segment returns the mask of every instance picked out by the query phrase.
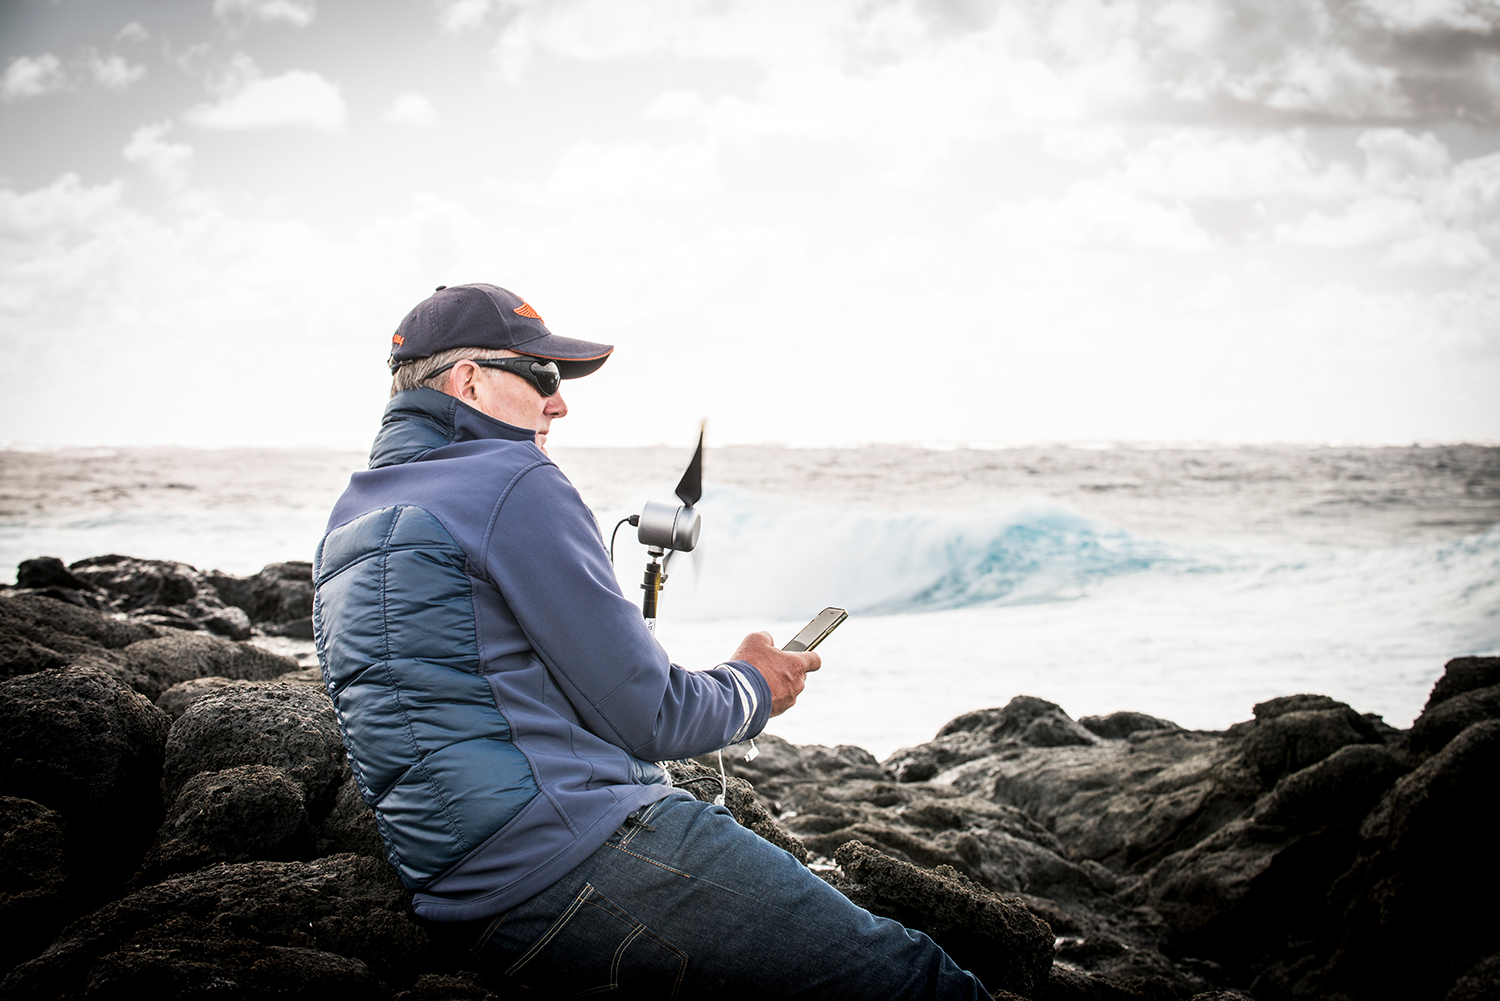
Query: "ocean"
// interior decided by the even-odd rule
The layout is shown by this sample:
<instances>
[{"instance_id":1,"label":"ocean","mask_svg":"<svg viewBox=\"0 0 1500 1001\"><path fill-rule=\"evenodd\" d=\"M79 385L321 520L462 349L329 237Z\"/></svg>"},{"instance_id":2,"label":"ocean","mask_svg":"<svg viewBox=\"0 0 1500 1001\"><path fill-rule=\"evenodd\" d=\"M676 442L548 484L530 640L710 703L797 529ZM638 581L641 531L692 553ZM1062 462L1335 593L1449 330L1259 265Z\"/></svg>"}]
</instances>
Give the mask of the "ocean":
<instances>
[{"instance_id":1,"label":"ocean","mask_svg":"<svg viewBox=\"0 0 1500 1001\"><path fill-rule=\"evenodd\" d=\"M794 742L861 745L879 756L929 739L951 716L1027 694L1055 701L1075 717L1129 708L1199 729L1220 729L1248 717L1255 701L1298 692L1325 693L1404 728L1416 715L1451 656L1500 653L1500 447L1470 446L1390 447L1077 445L945 448L874 446L834 449L734 446L707 450L700 547L670 562L657 636L678 663L705 668L728 656L746 632L766 628L782 642L826 604L848 608L851 617L820 649L825 661L796 706L767 729ZM0 567L43 554L74 560L111 551L245 574L274 561L311 558L329 508L364 455L320 450L26 449L0 449ZM556 449L552 454L596 513L606 543L616 523L649 499L669 501L688 449ZM627 525L616 543L616 571L625 594L637 597L646 556Z\"/></svg>"}]
</instances>

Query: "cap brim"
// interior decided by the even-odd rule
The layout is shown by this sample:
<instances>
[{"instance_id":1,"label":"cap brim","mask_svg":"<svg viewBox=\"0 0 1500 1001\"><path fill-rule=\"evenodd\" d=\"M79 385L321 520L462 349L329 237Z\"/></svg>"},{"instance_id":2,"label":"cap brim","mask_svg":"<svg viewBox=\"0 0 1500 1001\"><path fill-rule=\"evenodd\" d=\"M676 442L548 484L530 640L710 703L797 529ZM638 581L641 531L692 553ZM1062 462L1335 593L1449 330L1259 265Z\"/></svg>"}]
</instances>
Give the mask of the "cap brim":
<instances>
[{"instance_id":1,"label":"cap brim","mask_svg":"<svg viewBox=\"0 0 1500 1001\"><path fill-rule=\"evenodd\" d=\"M519 353L555 361L563 379L573 379L588 375L600 368L608 358L614 346L564 337L548 333L544 336L516 346L512 349Z\"/></svg>"}]
</instances>

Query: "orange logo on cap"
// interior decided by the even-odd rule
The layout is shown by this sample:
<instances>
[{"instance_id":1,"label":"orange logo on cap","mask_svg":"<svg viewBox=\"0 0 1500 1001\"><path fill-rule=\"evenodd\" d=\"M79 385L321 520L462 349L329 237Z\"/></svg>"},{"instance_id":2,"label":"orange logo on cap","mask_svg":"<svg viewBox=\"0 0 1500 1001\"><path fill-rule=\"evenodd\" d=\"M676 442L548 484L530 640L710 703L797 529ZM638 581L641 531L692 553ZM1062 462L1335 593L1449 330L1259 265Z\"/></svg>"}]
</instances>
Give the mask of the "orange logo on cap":
<instances>
[{"instance_id":1,"label":"orange logo on cap","mask_svg":"<svg viewBox=\"0 0 1500 1001\"><path fill-rule=\"evenodd\" d=\"M399 346L404 344L404 339L400 334L395 334L392 339L393 343Z\"/></svg>"},{"instance_id":2,"label":"orange logo on cap","mask_svg":"<svg viewBox=\"0 0 1500 1001\"><path fill-rule=\"evenodd\" d=\"M543 322L541 316L527 303L523 301L522 305L514 309L514 312L520 315L536 319Z\"/></svg>"}]
</instances>

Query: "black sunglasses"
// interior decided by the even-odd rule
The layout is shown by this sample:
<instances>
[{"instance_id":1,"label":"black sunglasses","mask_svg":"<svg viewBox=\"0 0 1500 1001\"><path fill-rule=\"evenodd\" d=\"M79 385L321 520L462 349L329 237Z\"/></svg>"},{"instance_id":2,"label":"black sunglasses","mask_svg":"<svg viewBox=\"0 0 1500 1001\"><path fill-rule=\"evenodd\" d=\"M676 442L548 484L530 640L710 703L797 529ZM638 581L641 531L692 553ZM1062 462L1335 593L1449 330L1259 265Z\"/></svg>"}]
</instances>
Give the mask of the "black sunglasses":
<instances>
[{"instance_id":1,"label":"black sunglasses","mask_svg":"<svg viewBox=\"0 0 1500 1001\"><path fill-rule=\"evenodd\" d=\"M558 392L562 377L556 362L524 357L517 357L461 359L443 366L432 372L422 381L428 381L444 373L462 361L467 360L480 367L504 370L520 376L533 386L542 397L549 397Z\"/></svg>"}]
</instances>

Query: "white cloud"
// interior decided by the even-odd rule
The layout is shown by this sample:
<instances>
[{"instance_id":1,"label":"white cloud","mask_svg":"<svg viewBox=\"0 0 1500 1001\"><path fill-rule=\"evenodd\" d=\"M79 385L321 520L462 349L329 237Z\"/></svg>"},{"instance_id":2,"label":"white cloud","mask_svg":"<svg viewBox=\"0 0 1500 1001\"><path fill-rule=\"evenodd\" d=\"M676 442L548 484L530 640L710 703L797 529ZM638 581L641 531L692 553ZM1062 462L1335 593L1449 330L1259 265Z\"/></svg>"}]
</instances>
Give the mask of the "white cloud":
<instances>
[{"instance_id":1,"label":"white cloud","mask_svg":"<svg viewBox=\"0 0 1500 1001\"><path fill-rule=\"evenodd\" d=\"M265 23L282 23L303 29L312 23L316 15L315 0L214 0L214 14L228 24L242 24L254 21Z\"/></svg>"},{"instance_id":2,"label":"white cloud","mask_svg":"<svg viewBox=\"0 0 1500 1001\"><path fill-rule=\"evenodd\" d=\"M116 42L141 43L148 40L150 36L149 31L138 22L132 21L123 26L115 37Z\"/></svg>"},{"instance_id":3,"label":"white cloud","mask_svg":"<svg viewBox=\"0 0 1500 1001\"><path fill-rule=\"evenodd\" d=\"M1133 2L1001 0L988 4L935 4L925 0L821 0L816 5L784 0L726 0L710 5L681 0L509 0L493 53L500 73L514 80L542 56L592 62L638 58L733 61L758 68L770 78L792 66L818 66L845 78L850 87L880 90L893 76L936 77L938 68L958 64L966 70L940 91L920 91L992 120L994 111L969 97L972 90L1002 94L1005 112L1016 121L1059 122L1090 115L1133 120L1200 121L1205 111L1253 123L1271 116L1293 121L1414 119L1433 115L1494 117L1500 104L1500 78L1490 57L1474 54L1500 23L1500 8L1491 0L1371 0L1362 16L1341 0L1137 0ZM487 0L464 0L443 8L443 18L467 31L480 27L497 5ZM1455 37L1435 43L1400 32L1440 27ZM839 109L824 103L825 121L836 125Z\"/></svg>"},{"instance_id":4,"label":"white cloud","mask_svg":"<svg viewBox=\"0 0 1500 1001\"><path fill-rule=\"evenodd\" d=\"M673 201L701 196L716 190L719 186L710 149L697 145L658 147L642 142L609 144L584 142L567 149L559 158L543 193L548 200L558 204L575 205L601 201L643 200L650 201Z\"/></svg>"},{"instance_id":5,"label":"white cloud","mask_svg":"<svg viewBox=\"0 0 1500 1001\"><path fill-rule=\"evenodd\" d=\"M250 60L240 57L231 71L237 79L228 84L218 102L193 107L184 116L185 121L202 128L225 130L249 130L280 127L304 128L327 133L341 132L346 125L348 114L346 103L338 87L315 72L295 70L273 77L259 77Z\"/></svg>"},{"instance_id":6,"label":"white cloud","mask_svg":"<svg viewBox=\"0 0 1500 1001\"><path fill-rule=\"evenodd\" d=\"M1372 129L1361 134L1355 142L1366 158L1366 180L1375 188L1388 191L1399 190L1408 191L1445 176L1451 169L1451 156L1443 143L1430 133L1418 136L1401 129Z\"/></svg>"},{"instance_id":7,"label":"white cloud","mask_svg":"<svg viewBox=\"0 0 1500 1001\"><path fill-rule=\"evenodd\" d=\"M167 142L164 138L172 127L171 122L143 126L135 130L121 153L126 160L142 169L170 190L180 189L186 185L194 157L194 149L186 143Z\"/></svg>"},{"instance_id":8,"label":"white cloud","mask_svg":"<svg viewBox=\"0 0 1500 1001\"><path fill-rule=\"evenodd\" d=\"M1341 197L1330 199L1335 207L1312 210L1300 219L1275 226L1275 238L1289 244L1330 250L1386 247L1382 263L1398 267L1472 269L1490 264L1500 246L1500 154L1453 163L1448 149L1432 134L1417 135L1389 128L1365 131L1355 142L1367 159L1363 174L1342 177L1345 189Z\"/></svg>"},{"instance_id":9,"label":"white cloud","mask_svg":"<svg viewBox=\"0 0 1500 1001\"><path fill-rule=\"evenodd\" d=\"M1296 224L1277 226L1277 237L1287 243L1329 248L1349 248L1389 242L1415 236L1423 230L1425 221L1420 204L1407 199L1372 197L1355 201L1340 213L1332 215L1319 211L1312 212Z\"/></svg>"},{"instance_id":10,"label":"white cloud","mask_svg":"<svg viewBox=\"0 0 1500 1001\"><path fill-rule=\"evenodd\" d=\"M121 185L117 182L86 187L76 173L69 172L62 175L49 186L24 194L0 187L0 231L7 243L13 240L25 245L31 245L92 228L120 206Z\"/></svg>"},{"instance_id":11,"label":"white cloud","mask_svg":"<svg viewBox=\"0 0 1500 1001\"><path fill-rule=\"evenodd\" d=\"M473 30L483 26L493 8L498 5L492 0L440 0L438 19L440 28L446 33L455 34Z\"/></svg>"},{"instance_id":12,"label":"white cloud","mask_svg":"<svg viewBox=\"0 0 1500 1001\"><path fill-rule=\"evenodd\" d=\"M1459 162L1430 197L1432 213L1445 224L1458 230L1471 230L1491 244L1500 247L1500 153Z\"/></svg>"},{"instance_id":13,"label":"white cloud","mask_svg":"<svg viewBox=\"0 0 1500 1001\"><path fill-rule=\"evenodd\" d=\"M147 71L145 66L128 62L125 58L117 54L103 56L90 49L85 55L85 62L92 77L98 84L113 92L122 92L143 78Z\"/></svg>"},{"instance_id":14,"label":"white cloud","mask_svg":"<svg viewBox=\"0 0 1500 1001\"><path fill-rule=\"evenodd\" d=\"M1205 250L1213 243L1185 208L1135 196L1095 182L1079 182L1055 202L1036 200L1026 203L1000 205L986 221L986 227L1000 236L1003 243L1015 247L1069 247L1090 250L1158 250L1179 252Z\"/></svg>"},{"instance_id":15,"label":"white cloud","mask_svg":"<svg viewBox=\"0 0 1500 1001\"><path fill-rule=\"evenodd\" d=\"M790 0L731 0L708 8L691 0L557 0L539 3L523 2L510 4L514 11L502 27L495 51L502 65L525 62L541 52L589 61L614 58L663 55L697 59L749 59L759 63L792 61L838 53L840 31L855 29L851 0L827 0L813 5Z\"/></svg>"},{"instance_id":16,"label":"white cloud","mask_svg":"<svg viewBox=\"0 0 1500 1001\"><path fill-rule=\"evenodd\" d=\"M651 101L645 110L644 116L647 120L660 121L687 121L700 118L708 108L707 102L696 92L673 89L663 92Z\"/></svg>"},{"instance_id":17,"label":"white cloud","mask_svg":"<svg viewBox=\"0 0 1500 1001\"><path fill-rule=\"evenodd\" d=\"M1229 97L1280 112L1306 113L1358 120L1368 118L1398 118L1410 116L1415 110L1401 86L1396 68L1365 62L1340 45L1292 46L1279 58L1262 62L1253 71L1227 79L1224 88Z\"/></svg>"},{"instance_id":18,"label":"white cloud","mask_svg":"<svg viewBox=\"0 0 1500 1001\"><path fill-rule=\"evenodd\" d=\"M159 220L128 206L119 186L88 186L71 177L34 192L0 192L0 425L54 440L164 440L216 445L317 440L366 445L384 401L386 344L395 322L437 283L495 280L528 296L558 332L621 345L605 374L568 390L573 414L558 427L557 443L638 443L685 429L709 412L719 442L909 439L1496 437L1500 423L1483 393L1500 375L1494 298L1465 288L1400 290L1392 281L1319 283L1304 275L1306 256L1269 252L1250 265L1218 258L1181 207L1084 184L1032 214L1038 242L1009 241L881 211L864 190L766 193L782 210L688 225L710 202L678 213L665 201L524 205L504 196L465 203L423 195L349 236L281 218L253 218L189 191ZM941 337L945 354L957 358L937 411L892 412L913 376L888 355L920 349L923 337ZM92 408L55 415L43 429L32 419L47 390L22 376L86 352L97 361L77 386ZM778 366L789 350L822 373L816 394L788 384ZM650 424L622 420L645 385L663 387ZM595 149L609 164L658 163L654 153ZM203 372L233 366L233 376L212 381L213 406L199 406ZM1098 253L1140 247L1198 249L1189 253ZM1489 173L1475 172L1472 197L1481 201ZM821 225L809 225L808 212L830 212Z\"/></svg>"},{"instance_id":19,"label":"white cloud","mask_svg":"<svg viewBox=\"0 0 1500 1001\"><path fill-rule=\"evenodd\" d=\"M1360 0L1357 5L1384 28L1402 32L1414 32L1433 29L1445 29L1483 34L1491 32L1500 26L1500 8L1490 0Z\"/></svg>"},{"instance_id":20,"label":"white cloud","mask_svg":"<svg viewBox=\"0 0 1500 1001\"><path fill-rule=\"evenodd\" d=\"M1131 152L1111 181L1128 191L1164 198L1197 199L1245 199L1287 194L1316 199L1351 197L1359 193L1358 178L1342 164L1326 164L1310 150L1305 132L1295 131L1246 136L1237 133L1203 129L1179 129L1150 140L1141 149Z\"/></svg>"},{"instance_id":21,"label":"white cloud","mask_svg":"<svg viewBox=\"0 0 1500 1001\"><path fill-rule=\"evenodd\" d=\"M0 188L0 345L7 363L37 364L43 370L81 352L98 362L80 387L91 405L63 440L163 440L224 446L266 437L243 417L257 410L301 410L303 415L272 433L284 443L366 439L389 378L381 363L394 322L431 284L416 252L418 221L392 222L382 231L340 241L300 222L237 216L202 198L183 198L172 215L160 221L132 208L121 197L121 184L89 186L70 174L41 189L21 193ZM0 375L0 423L15 438L56 438L61 425L43 428L34 417L46 394L16 368ZM327 296L330 268L358 286L349 296ZM320 372L345 371L339 392L319 395Z\"/></svg>"},{"instance_id":22,"label":"white cloud","mask_svg":"<svg viewBox=\"0 0 1500 1001\"><path fill-rule=\"evenodd\" d=\"M1126 143L1118 131L1108 128L1058 128L1049 130L1043 137L1043 150L1049 155L1062 160L1076 162L1090 162L1106 159L1123 151Z\"/></svg>"},{"instance_id":23,"label":"white cloud","mask_svg":"<svg viewBox=\"0 0 1500 1001\"><path fill-rule=\"evenodd\" d=\"M408 92L398 96L383 116L384 120L398 124L429 128L437 126L440 121L440 116L430 100L420 93Z\"/></svg>"},{"instance_id":24,"label":"white cloud","mask_svg":"<svg viewBox=\"0 0 1500 1001\"><path fill-rule=\"evenodd\" d=\"M1397 267L1420 267L1462 270L1478 268L1493 260L1494 256L1488 247L1473 232L1431 231L1393 244L1385 256L1385 263Z\"/></svg>"},{"instance_id":25,"label":"white cloud","mask_svg":"<svg viewBox=\"0 0 1500 1001\"><path fill-rule=\"evenodd\" d=\"M0 80L0 98L8 102L41 96L63 90L67 85L67 80L58 57L50 53L44 53L36 57L20 56L11 61Z\"/></svg>"}]
</instances>

